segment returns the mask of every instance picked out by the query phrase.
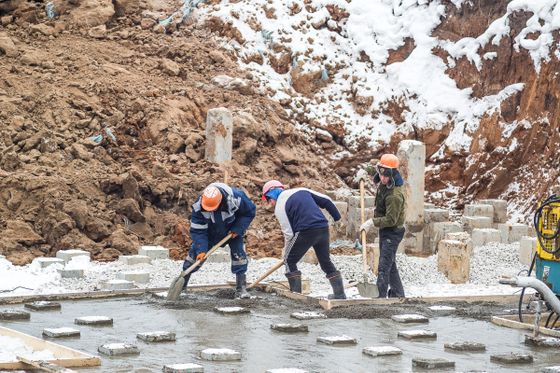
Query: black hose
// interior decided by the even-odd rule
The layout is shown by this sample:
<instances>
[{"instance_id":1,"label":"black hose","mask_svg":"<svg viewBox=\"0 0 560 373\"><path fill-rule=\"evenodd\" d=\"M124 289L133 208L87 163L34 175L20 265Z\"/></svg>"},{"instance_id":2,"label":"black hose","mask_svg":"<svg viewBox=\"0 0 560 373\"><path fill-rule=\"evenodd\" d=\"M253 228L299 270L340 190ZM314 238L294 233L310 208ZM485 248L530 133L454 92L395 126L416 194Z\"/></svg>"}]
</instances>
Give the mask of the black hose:
<instances>
[{"instance_id":1,"label":"black hose","mask_svg":"<svg viewBox=\"0 0 560 373\"><path fill-rule=\"evenodd\" d=\"M554 321L550 327L550 328L554 328L554 327L558 321L560 317L560 315L557 314L557 315Z\"/></svg>"},{"instance_id":2,"label":"black hose","mask_svg":"<svg viewBox=\"0 0 560 373\"><path fill-rule=\"evenodd\" d=\"M552 317L555 313L556 312L551 312L547 318L545 324L545 328L549 328L549 323Z\"/></svg>"},{"instance_id":3,"label":"black hose","mask_svg":"<svg viewBox=\"0 0 560 373\"><path fill-rule=\"evenodd\" d=\"M523 323L522 310L523 300L526 288L527 287L523 287L521 291L521 293L518 305L518 309L519 321ZM536 253L535 253L532 260L531 264L529 268L527 277L530 277L532 271L534 267L536 260Z\"/></svg>"}]
</instances>

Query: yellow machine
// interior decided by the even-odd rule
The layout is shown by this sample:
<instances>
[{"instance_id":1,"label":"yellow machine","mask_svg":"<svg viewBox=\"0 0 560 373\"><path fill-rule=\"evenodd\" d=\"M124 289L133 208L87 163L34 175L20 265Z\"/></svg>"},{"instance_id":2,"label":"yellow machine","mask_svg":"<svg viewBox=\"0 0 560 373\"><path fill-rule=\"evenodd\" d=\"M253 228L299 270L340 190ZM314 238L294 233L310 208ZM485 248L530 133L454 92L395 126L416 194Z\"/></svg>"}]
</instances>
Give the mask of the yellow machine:
<instances>
[{"instance_id":1,"label":"yellow machine","mask_svg":"<svg viewBox=\"0 0 560 373\"><path fill-rule=\"evenodd\" d=\"M536 267L536 278L548 285L556 295L560 295L560 196L552 195L542 203L535 213L534 222L537 238L537 245L534 263Z\"/></svg>"}]
</instances>

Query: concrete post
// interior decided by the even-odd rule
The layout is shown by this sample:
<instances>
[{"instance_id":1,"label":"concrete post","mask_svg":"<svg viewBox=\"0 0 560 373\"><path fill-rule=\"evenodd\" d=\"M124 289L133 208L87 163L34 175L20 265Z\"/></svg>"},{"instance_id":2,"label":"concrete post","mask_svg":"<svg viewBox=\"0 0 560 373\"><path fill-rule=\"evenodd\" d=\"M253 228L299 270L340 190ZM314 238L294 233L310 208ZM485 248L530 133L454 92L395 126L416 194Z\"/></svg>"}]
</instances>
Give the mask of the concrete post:
<instances>
[{"instance_id":1,"label":"concrete post","mask_svg":"<svg viewBox=\"0 0 560 373\"><path fill-rule=\"evenodd\" d=\"M407 232L403 241L405 251L407 254L425 256L431 254L424 252L423 244L424 214L424 184L425 162L426 152L425 145L421 142L413 140L405 140L400 142L397 154L400 161L400 165L399 169L405 181L406 213L405 224Z\"/></svg>"},{"instance_id":2,"label":"concrete post","mask_svg":"<svg viewBox=\"0 0 560 373\"><path fill-rule=\"evenodd\" d=\"M225 108L216 108L208 110L206 124L206 143L205 156L206 160L217 163L222 163L232 160L232 144L233 120L231 112Z\"/></svg>"}]
</instances>

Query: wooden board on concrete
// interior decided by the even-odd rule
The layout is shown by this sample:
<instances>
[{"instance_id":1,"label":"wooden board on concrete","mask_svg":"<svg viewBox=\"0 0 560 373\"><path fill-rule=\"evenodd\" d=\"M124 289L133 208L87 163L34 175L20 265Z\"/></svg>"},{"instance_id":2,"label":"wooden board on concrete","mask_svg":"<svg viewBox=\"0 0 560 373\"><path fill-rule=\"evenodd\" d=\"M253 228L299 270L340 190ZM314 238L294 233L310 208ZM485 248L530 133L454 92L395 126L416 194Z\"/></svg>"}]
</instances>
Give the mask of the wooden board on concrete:
<instances>
[{"instance_id":1,"label":"wooden board on concrete","mask_svg":"<svg viewBox=\"0 0 560 373\"><path fill-rule=\"evenodd\" d=\"M101 365L101 360L96 356L90 355L74 349L44 340L4 327L0 327L0 336L4 336L18 339L22 341L25 345L34 350L49 350L55 356L55 360L50 360L47 362L64 367L89 367ZM16 360L14 361L8 361L0 362L0 369L20 370L29 369L29 365Z\"/></svg>"},{"instance_id":2,"label":"wooden board on concrete","mask_svg":"<svg viewBox=\"0 0 560 373\"><path fill-rule=\"evenodd\" d=\"M526 315L523 317L528 319L527 322L520 322L517 315L506 315L504 316L492 316L491 321L493 324L510 328L517 329L525 330L534 331L534 315ZM553 337L560 337L560 331L546 328L542 325L539 329L539 334L541 334ZM548 316L548 314L543 314L541 320L541 324L543 324Z\"/></svg>"}]
</instances>

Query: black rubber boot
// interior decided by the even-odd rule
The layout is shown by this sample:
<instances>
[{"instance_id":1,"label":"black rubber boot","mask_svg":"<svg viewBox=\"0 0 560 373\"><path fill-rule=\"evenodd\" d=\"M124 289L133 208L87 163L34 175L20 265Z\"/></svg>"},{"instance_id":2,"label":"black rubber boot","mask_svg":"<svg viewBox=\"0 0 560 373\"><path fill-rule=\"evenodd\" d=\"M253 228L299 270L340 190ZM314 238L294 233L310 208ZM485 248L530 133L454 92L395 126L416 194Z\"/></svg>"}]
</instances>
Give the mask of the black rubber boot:
<instances>
[{"instance_id":1,"label":"black rubber boot","mask_svg":"<svg viewBox=\"0 0 560 373\"><path fill-rule=\"evenodd\" d=\"M183 292L186 293L187 291L187 286L191 276L191 274L189 274L184 277L185 281L183 287Z\"/></svg>"},{"instance_id":2,"label":"black rubber boot","mask_svg":"<svg viewBox=\"0 0 560 373\"><path fill-rule=\"evenodd\" d=\"M292 271L294 272L289 272L285 274L288 280L290 288L290 291L297 293L302 293L302 287L301 272L299 271Z\"/></svg>"},{"instance_id":3,"label":"black rubber boot","mask_svg":"<svg viewBox=\"0 0 560 373\"><path fill-rule=\"evenodd\" d=\"M246 289L246 275L244 274L236 274L236 298L249 298L250 296Z\"/></svg>"},{"instance_id":4,"label":"black rubber boot","mask_svg":"<svg viewBox=\"0 0 560 373\"><path fill-rule=\"evenodd\" d=\"M333 289L334 294L330 295L329 294L329 299L346 299L346 296L344 291L343 280L340 272L338 271L337 271L327 277Z\"/></svg>"}]
</instances>

